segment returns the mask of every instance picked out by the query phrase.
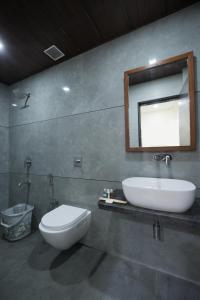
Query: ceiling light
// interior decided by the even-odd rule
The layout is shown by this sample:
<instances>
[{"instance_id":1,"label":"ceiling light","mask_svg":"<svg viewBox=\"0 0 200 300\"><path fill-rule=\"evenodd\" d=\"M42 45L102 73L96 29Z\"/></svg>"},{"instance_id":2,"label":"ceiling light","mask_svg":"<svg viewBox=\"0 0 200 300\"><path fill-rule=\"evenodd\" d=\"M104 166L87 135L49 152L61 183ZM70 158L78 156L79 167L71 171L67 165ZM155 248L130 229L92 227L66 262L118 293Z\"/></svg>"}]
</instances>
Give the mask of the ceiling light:
<instances>
[{"instance_id":1,"label":"ceiling light","mask_svg":"<svg viewBox=\"0 0 200 300\"><path fill-rule=\"evenodd\" d=\"M155 109L158 108L158 104L154 104L153 106Z\"/></svg>"},{"instance_id":2,"label":"ceiling light","mask_svg":"<svg viewBox=\"0 0 200 300\"><path fill-rule=\"evenodd\" d=\"M152 58L154 59L150 59L149 62L150 65L155 64L157 62L156 58Z\"/></svg>"},{"instance_id":3,"label":"ceiling light","mask_svg":"<svg viewBox=\"0 0 200 300\"><path fill-rule=\"evenodd\" d=\"M4 48L4 45L0 40L0 50L1 52Z\"/></svg>"},{"instance_id":4,"label":"ceiling light","mask_svg":"<svg viewBox=\"0 0 200 300\"><path fill-rule=\"evenodd\" d=\"M13 108L14 107L17 107L18 105L14 103L12 103Z\"/></svg>"},{"instance_id":5,"label":"ceiling light","mask_svg":"<svg viewBox=\"0 0 200 300\"><path fill-rule=\"evenodd\" d=\"M69 92L70 90L71 89L67 86L65 86L62 88L65 92Z\"/></svg>"}]
</instances>

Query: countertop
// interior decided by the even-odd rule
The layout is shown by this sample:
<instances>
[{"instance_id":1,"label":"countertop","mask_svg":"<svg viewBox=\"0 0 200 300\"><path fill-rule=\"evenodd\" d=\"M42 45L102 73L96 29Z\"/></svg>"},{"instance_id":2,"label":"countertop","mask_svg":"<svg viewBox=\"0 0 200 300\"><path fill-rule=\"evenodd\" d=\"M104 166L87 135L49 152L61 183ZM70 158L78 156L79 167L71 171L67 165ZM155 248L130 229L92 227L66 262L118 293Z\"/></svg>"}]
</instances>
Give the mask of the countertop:
<instances>
[{"instance_id":1,"label":"countertop","mask_svg":"<svg viewBox=\"0 0 200 300\"><path fill-rule=\"evenodd\" d=\"M200 229L200 199L196 199L195 203L194 204L191 208L191 209L184 213L171 213L167 212L148 209L143 208L134 206L129 204L114 204L116 203L111 204L104 202L106 201L99 200L98 202L98 206L101 210L102 209L121 213L130 214L134 216L149 217L156 220L163 221L171 223L175 223L193 226L198 226Z\"/></svg>"}]
</instances>

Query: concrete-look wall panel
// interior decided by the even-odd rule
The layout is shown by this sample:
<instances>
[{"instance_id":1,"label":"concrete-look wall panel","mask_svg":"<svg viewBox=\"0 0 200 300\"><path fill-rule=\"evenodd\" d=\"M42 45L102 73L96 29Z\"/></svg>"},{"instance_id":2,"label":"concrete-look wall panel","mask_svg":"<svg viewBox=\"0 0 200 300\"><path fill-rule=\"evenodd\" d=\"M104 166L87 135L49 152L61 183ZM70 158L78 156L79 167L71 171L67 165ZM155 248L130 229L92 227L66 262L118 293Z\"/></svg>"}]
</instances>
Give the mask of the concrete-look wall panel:
<instances>
[{"instance_id":1,"label":"concrete-look wall panel","mask_svg":"<svg viewBox=\"0 0 200 300\"><path fill-rule=\"evenodd\" d=\"M33 164L31 169L32 177L30 201L35 207L34 217L37 224L40 220L41 216L48 211L50 198L47 174L52 173L55 177L55 196L60 204L64 203L92 209L92 224L84 242L88 245L115 253L121 256L169 273L197 282L200 277L200 260L199 256L200 244L199 234L180 231L176 228L165 229L165 240L158 243L152 239L152 223L144 221L139 222L131 217L99 210L97 206L97 200L104 187L116 188L121 187L121 180L127 177L137 176L180 178L190 180L200 187L199 115L200 67L199 61L200 55L200 3L197 4L155 22L85 53L16 84L9 88L15 91L15 95L30 92L29 107L23 110L19 109L24 103L25 99L17 96L11 100L16 102L19 106L10 110L11 117L10 140L10 168L11 172L10 189L10 204L17 203L25 201L26 190L18 188L18 182L25 177L24 160L27 156L32 156ZM192 152L176 152L169 168L163 163L159 163L152 160L152 153L125 153L124 122L123 72L128 69L137 67L147 64L150 58L164 59L193 49L196 59L197 132L197 150ZM82 168L73 168L73 157L83 157ZM64 85L70 88L69 92L63 92Z\"/></svg>"},{"instance_id":2,"label":"concrete-look wall panel","mask_svg":"<svg viewBox=\"0 0 200 300\"><path fill-rule=\"evenodd\" d=\"M148 60L152 58L159 60L193 50L196 57L197 77L196 89L200 91L200 82L198 57L200 56L199 39L200 30L199 19L200 4L197 4L181 11L159 20L119 38L105 44L49 69L26 79L11 86L11 91L14 91L13 101L20 106L11 110L11 124L21 124L84 112L116 106L123 105L123 72L128 69L137 67L148 64ZM26 99L18 95L31 92L31 97L29 101L30 107L24 110L18 108L23 105ZM65 86L69 87L70 91L65 93L62 89Z\"/></svg>"}]
</instances>

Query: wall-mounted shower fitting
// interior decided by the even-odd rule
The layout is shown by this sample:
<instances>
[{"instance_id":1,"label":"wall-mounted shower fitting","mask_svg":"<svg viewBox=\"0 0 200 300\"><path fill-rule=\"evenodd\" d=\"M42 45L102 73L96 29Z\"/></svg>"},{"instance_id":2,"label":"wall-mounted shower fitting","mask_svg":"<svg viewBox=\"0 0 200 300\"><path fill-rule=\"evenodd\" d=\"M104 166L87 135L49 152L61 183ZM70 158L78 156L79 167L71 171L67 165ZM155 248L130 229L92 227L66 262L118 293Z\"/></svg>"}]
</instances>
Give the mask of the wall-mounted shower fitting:
<instances>
[{"instance_id":1,"label":"wall-mounted shower fitting","mask_svg":"<svg viewBox=\"0 0 200 300\"><path fill-rule=\"evenodd\" d=\"M160 223L158 220L154 222L153 225L153 238L158 241L161 241L161 228Z\"/></svg>"},{"instance_id":2,"label":"wall-mounted shower fitting","mask_svg":"<svg viewBox=\"0 0 200 300\"><path fill-rule=\"evenodd\" d=\"M58 208L59 202L55 199L54 194L54 176L51 174L50 174L46 177L48 177L50 189L50 201L49 206L50 210L55 209L57 206Z\"/></svg>"},{"instance_id":3,"label":"wall-mounted shower fitting","mask_svg":"<svg viewBox=\"0 0 200 300\"><path fill-rule=\"evenodd\" d=\"M24 184L25 185L30 186L31 184L31 180L26 180L19 182L18 185L21 189L22 188Z\"/></svg>"},{"instance_id":4,"label":"wall-mounted shower fitting","mask_svg":"<svg viewBox=\"0 0 200 300\"><path fill-rule=\"evenodd\" d=\"M27 105L29 98L32 96L30 95L32 94L28 93L27 92L24 106L21 107L21 109L24 109L29 107L28 103Z\"/></svg>"},{"instance_id":5,"label":"wall-mounted shower fitting","mask_svg":"<svg viewBox=\"0 0 200 300\"><path fill-rule=\"evenodd\" d=\"M80 167L81 169L82 165L82 157L74 157L73 162L73 166L76 167Z\"/></svg>"},{"instance_id":6,"label":"wall-mounted shower fitting","mask_svg":"<svg viewBox=\"0 0 200 300\"><path fill-rule=\"evenodd\" d=\"M26 169L26 180L23 181L18 183L19 188L20 187L24 187L22 186L25 185L30 186L31 182L30 178L29 177L30 168L32 165L32 161L30 157L27 157L24 162L24 166Z\"/></svg>"},{"instance_id":7,"label":"wall-mounted shower fitting","mask_svg":"<svg viewBox=\"0 0 200 300\"><path fill-rule=\"evenodd\" d=\"M26 179L18 183L18 185L20 188L24 186L25 185L27 185L26 202L27 205L29 203L30 191L31 182L30 177L30 169L32 165L32 161L30 157L27 157L24 162L24 166L26 169Z\"/></svg>"},{"instance_id":8,"label":"wall-mounted shower fitting","mask_svg":"<svg viewBox=\"0 0 200 300\"><path fill-rule=\"evenodd\" d=\"M24 162L24 167L28 169L30 169L30 168L32 165L32 159L29 157L27 157Z\"/></svg>"}]
</instances>

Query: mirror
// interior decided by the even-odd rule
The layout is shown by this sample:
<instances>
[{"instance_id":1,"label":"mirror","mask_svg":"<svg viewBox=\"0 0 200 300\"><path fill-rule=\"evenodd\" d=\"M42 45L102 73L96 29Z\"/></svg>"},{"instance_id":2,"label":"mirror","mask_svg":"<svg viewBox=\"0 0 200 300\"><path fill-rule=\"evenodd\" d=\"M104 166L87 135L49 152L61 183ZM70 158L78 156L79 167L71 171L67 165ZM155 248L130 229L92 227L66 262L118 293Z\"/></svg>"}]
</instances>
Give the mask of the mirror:
<instances>
[{"instance_id":1,"label":"mirror","mask_svg":"<svg viewBox=\"0 0 200 300\"><path fill-rule=\"evenodd\" d=\"M189 52L178 56L172 57L154 64L127 71L124 74L125 111L126 151L180 151L195 150L196 139L195 136L195 114L194 91L194 78L193 53Z\"/></svg>"}]
</instances>

